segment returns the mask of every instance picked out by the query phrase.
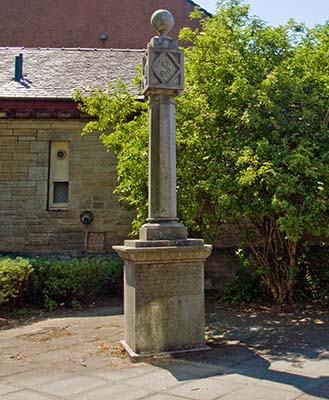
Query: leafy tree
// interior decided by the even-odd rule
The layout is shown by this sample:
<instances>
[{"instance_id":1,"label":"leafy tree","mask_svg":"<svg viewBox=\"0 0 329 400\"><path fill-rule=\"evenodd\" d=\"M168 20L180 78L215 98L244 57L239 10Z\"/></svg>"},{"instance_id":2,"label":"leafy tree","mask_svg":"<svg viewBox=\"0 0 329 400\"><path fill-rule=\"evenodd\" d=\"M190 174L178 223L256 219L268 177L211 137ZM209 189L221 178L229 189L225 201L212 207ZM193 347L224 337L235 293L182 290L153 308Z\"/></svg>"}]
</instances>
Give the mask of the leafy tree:
<instances>
[{"instance_id":1,"label":"leafy tree","mask_svg":"<svg viewBox=\"0 0 329 400\"><path fill-rule=\"evenodd\" d=\"M101 132L100 138L106 148L114 152L118 160L117 168L118 184L116 191L126 208L136 211L136 218L133 222L133 234L137 233L139 228L146 218L148 205L147 201L148 149L148 103L139 101L135 97L129 90L128 86L120 81L113 84L109 84L106 90L98 88L92 91L89 96L84 96L79 88L74 94L74 99L80 103L79 107L84 112L88 113L93 119L86 124L82 133L89 134L97 131Z\"/></svg>"},{"instance_id":2,"label":"leafy tree","mask_svg":"<svg viewBox=\"0 0 329 400\"><path fill-rule=\"evenodd\" d=\"M252 251L255 264L262 273L263 279L278 304L292 300L301 246L307 238L329 236L329 131L329 23L310 29L291 20L287 25L276 27L269 26L249 13L249 7L238 0L227 0L219 3L217 14L210 18L205 18L196 10L192 16L200 19L202 32L183 29L181 39L192 44L186 48L186 74L185 91L177 102L178 205L180 217L193 233L210 240L218 236L222 223L238 223L245 241ZM82 110L98 118L86 125L85 133L96 129L105 131L110 124L115 132L101 135L103 142L116 153L118 160L118 192L121 199L138 211L136 227L146 218L147 156L147 105L136 101L126 88L121 85L115 89L111 88L107 93L98 90L88 97L77 95Z\"/></svg>"}]
</instances>

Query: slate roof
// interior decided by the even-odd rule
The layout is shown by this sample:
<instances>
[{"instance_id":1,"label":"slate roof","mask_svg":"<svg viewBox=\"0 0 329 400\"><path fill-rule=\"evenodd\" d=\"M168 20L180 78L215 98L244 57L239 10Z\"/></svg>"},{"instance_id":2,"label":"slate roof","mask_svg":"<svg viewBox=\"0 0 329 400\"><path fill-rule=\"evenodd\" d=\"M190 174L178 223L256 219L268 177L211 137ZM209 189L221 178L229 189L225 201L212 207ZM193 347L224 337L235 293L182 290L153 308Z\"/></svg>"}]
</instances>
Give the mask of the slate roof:
<instances>
[{"instance_id":1,"label":"slate roof","mask_svg":"<svg viewBox=\"0 0 329 400\"><path fill-rule=\"evenodd\" d=\"M33 99L70 99L77 86L83 89L93 87L105 87L107 83L120 78L130 85L133 92L138 95L138 88L133 87L132 82L136 75L136 69L142 61L144 50L83 49L31 49L9 48L0 48L0 98ZM23 79L19 82L14 81L15 56L23 53Z\"/></svg>"}]
</instances>

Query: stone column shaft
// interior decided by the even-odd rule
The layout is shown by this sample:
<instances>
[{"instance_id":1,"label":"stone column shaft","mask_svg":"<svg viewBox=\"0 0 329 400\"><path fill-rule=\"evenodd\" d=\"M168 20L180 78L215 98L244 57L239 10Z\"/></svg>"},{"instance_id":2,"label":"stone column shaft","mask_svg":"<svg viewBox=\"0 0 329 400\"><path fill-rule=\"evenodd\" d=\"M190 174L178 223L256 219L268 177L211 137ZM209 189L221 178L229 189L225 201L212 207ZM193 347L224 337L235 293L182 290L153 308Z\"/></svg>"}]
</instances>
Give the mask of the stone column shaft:
<instances>
[{"instance_id":1,"label":"stone column shaft","mask_svg":"<svg viewBox=\"0 0 329 400\"><path fill-rule=\"evenodd\" d=\"M151 95L150 110L150 135L149 179L149 205L148 222L177 221L176 188L176 154L175 97L161 94Z\"/></svg>"},{"instance_id":2,"label":"stone column shaft","mask_svg":"<svg viewBox=\"0 0 329 400\"><path fill-rule=\"evenodd\" d=\"M150 40L143 62L143 95L150 97L149 148L149 200L148 221L140 228L139 240L126 240L123 246L112 247L125 261L124 271L125 339L122 343L133 361L141 361L165 353L169 355L195 351L199 352L210 349L204 344L205 313L204 308L204 263L211 251L211 246L204 245L203 239L188 239L186 227L178 222L176 199L176 138L175 115L176 109L175 98L183 89L184 70L183 65L183 51L178 49L178 43L167 35L174 23L172 14L166 10L157 10L152 17L152 24L159 35Z\"/></svg>"}]
</instances>

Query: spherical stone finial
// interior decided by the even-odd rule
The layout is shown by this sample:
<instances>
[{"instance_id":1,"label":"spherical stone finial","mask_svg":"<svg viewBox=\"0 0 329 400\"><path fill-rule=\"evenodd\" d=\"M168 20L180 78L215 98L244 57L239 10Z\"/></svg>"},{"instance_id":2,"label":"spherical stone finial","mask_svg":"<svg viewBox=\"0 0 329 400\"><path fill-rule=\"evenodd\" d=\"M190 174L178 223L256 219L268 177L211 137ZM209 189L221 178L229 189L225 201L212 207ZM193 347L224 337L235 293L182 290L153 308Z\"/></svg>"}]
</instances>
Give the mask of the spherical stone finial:
<instances>
[{"instance_id":1,"label":"spherical stone finial","mask_svg":"<svg viewBox=\"0 0 329 400\"><path fill-rule=\"evenodd\" d=\"M158 9L160 10L155 11L152 16L151 19L151 23L154 28L158 33L160 35L165 35L173 28L174 24L174 18L172 14L167 10L163 9Z\"/></svg>"}]
</instances>

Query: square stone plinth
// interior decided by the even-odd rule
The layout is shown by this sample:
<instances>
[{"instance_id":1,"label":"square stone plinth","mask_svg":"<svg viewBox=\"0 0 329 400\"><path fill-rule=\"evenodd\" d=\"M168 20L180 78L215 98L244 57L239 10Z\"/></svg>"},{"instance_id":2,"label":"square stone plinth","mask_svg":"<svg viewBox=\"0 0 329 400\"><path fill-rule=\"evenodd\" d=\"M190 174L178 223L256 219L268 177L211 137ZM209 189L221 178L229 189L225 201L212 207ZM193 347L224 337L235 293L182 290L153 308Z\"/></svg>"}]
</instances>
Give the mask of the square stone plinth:
<instances>
[{"instance_id":1,"label":"square stone plinth","mask_svg":"<svg viewBox=\"0 0 329 400\"><path fill-rule=\"evenodd\" d=\"M205 313L204 308L204 262L211 252L211 246L201 246L153 247L142 248L138 247L116 246L115 249L125 261L124 274L125 341L134 353L141 355L196 349L201 348L204 344Z\"/></svg>"}]
</instances>

